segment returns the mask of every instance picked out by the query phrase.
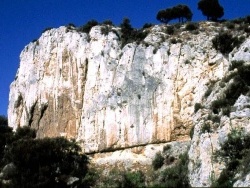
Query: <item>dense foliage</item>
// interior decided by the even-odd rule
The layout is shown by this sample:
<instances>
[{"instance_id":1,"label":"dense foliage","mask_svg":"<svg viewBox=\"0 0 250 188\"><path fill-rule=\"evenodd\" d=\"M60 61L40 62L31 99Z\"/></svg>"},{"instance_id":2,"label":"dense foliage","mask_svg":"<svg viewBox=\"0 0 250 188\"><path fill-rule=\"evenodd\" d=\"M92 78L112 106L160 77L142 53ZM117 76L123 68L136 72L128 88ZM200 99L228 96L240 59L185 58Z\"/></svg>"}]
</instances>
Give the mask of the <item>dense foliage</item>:
<instances>
[{"instance_id":1,"label":"dense foliage","mask_svg":"<svg viewBox=\"0 0 250 188\"><path fill-rule=\"evenodd\" d=\"M156 17L160 22L167 23L172 20L177 19L179 19L179 22L184 22L184 20L187 21L191 21L193 15L191 11L187 5L178 5L171 8L168 8L164 10L161 10L158 12Z\"/></svg>"},{"instance_id":2,"label":"dense foliage","mask_svg":"<svg viewBox=\"0 0 250 188\"><path fill-rule=\"evenodd\" d=\"M216 153L216 157L221 159L225 161L226 165L226 167L222 172L219 178L214 182L212 186L217 187L233 187L233 183L236 181L235 177L238 172L238 176L244 177L250 172L250 168L249 164L250 160L250 135L243 132L243 130L239 129L233 129L229 134L227 140L221 145L221 149Z\"/></svg>"},{"instance_id":3,"label":"dense foliage","mask_svg":"<svg viewBox=\"0 0 250 188\"><path fill-rule=\"evenodd\" d=\"M217 21L219 19L217 18L221 18L224 14L224 10L223 7L219 4L218 0L200 0L198 3L198 9L201 10L203 15L207 17L207 20Z\"/></svg>"},{"instance_id":4,"label":"dense foliage","mask_svg":"<svg viewBox=\"0 0 250 188\"><path fill-rule=\"evenodd\" d=\"M75 141L70 141L62 137L54 138L35 139L36 135L35 131L28 127L18 128L15 133L7 126L0 125L0 146L1 148L0 155L2 174L0 181L0 186L3 187L65 187L73 186L84 187L84 178L88 170L87 163L88 165L88 158L83 154L81 154L81 148L77 145Z\"/></svg>"},{"instance_id":5,"label":"dense foliage","mask_svg":"<svg viewBox=\"0 0 250 188\"><path fill-rule=\"evenodd\" d=\"M246 64L247 65L243 64L246 62L242 61L233 61L231 66L229 67L230 71L232 69L237 69L237 71L233 72L223 79L225 81L229 82L228 86L227 87L224 91L224 95L223 95L219 98L213 101L211 107L214 113L217 114L221 111L223 112L223 115L225 115L229 116L231 110L231 106L233 106L241 94L245 95L249 92L250 88L249 89L250 83L250 66Z\"/></svg>"},{"instance_id":6,"label":"dense foliage","mask_svg":"<svg viewBox=\"0 0 250 188\"><path fill-rule=\"evenodd\" d=\"M152 162L152 165L155 170L156 170L162 167L164 163L164 159L160 152L158 153L156 153L155 157Z\"/></svg>"},{"instance_id":7,"label":"dense foliage","mask_svg":"<svg viewBox=\"0 0 250 188\"><path fill-rule=\"evenodd\" d=\"M82 32L89 33L92 27L98 25L98 22L95 20L91 20L89 21L85 24L86 25L81 26L78 30Z\"/></svg>"},{"instance_id":8,"label":"dense foliage","mask_svg":"<svg viewBox=\"0 0 250 188\"><path fill-rule=\"evenodd\" d=\"M187 152L185 153L180 155L178 160L177 161L173 166L169 167L162 171L159 182L156 182L154 186L155 187L172 187L185 188L190 187L188 177L188 163L189 161Z\"/></svg>"},{"instance_id":9,"label":"dense foliage","mask_svg":"<svg viewBox=\"0 0 250 188\"><path fill-rule=\"evenodd\" d=\"M139 43L140 42L146 37L148 33L144 28L150 27L150 25L146 25L141 29L134 29L130 23L130 20L128 18L124 18L122 23L120 24L121 30L122 36L121 34L122 46L124 46L128 43L135 42Z\"/></svg>"},{"instance_id":10,"label":"dense foliage","mask_svg":"<svg viewBox=\"0 0 250 188\"><path fill-rule=\"evenodd\" d=\"M240 38L237 36L233 36L232 34L225 32L223 32L214 37L213 41L212 39L213 46L214 48L219 51L223 54L227 54L231 52L235 47L239 47L242 43L244 40L244 38Z\"/></svg>"}]
</instances>

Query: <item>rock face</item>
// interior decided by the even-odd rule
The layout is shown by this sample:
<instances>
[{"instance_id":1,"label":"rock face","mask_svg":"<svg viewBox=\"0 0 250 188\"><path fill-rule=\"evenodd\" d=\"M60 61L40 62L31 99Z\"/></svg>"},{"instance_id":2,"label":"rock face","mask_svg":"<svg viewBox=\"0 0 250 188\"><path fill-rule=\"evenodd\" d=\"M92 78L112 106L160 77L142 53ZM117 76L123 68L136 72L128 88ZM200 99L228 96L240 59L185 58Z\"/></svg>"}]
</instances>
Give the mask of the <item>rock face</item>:
<instances>
[{"instance_id":1,"label":"rock face","mask_svg":"<svg viewBox=\"0 0 250 188\"><path fill-rule=\"evenodd\" d=\"M9 120L9 125L15 128L27 125L37 130L38 137L53 136L63 136L77 139L85 152L89 153L144 146L151 144L190 140L189 132L194 126L194 133L189 152L189 158L190 184L195 187L210 186L212 177L218 177L224 166L214 161L213 156L214 152L219 149L233 126L239 125L249 132L249 95L240 95L227 116L217 112L216 108L211 108L213 101L223 96L230 83L224 83L223 79L229 74L229 67L233 61L244 60L246 64L250 62L250 39L246 40L240 48L236 48L227 57L213 49L212 40L222 29L208 22L199 24L199 31L193 34L181 27L179 33L172 35L166 34L167 26L157 26L147 29L149 33L145 39L139 43L134 42L122 46L120 28L102 25L93 27L89 34L80 32L75 28L62 27L44 32L38 40L27 45L20 55L20 67L10 89L8 114ZM204 131L202 127L207 122L213 127L217 127L216 132ZM217 114L220 118L220 123L208 120L209 114ZM194 109L196 102L203 106L195 114ZM248 184L239 180L237 185ZM206 93L212 85L213 91Z\"/></svg>"},{"instance_id":2,"label":"rock face","mask_svg":"<svg viewBox=\"0 0 250 188\"><path fill-rule=\"evenodd\" d=\"M228 61L212 47L211 39L213 36L202 33L195 35L189 35L185 30L182 34L185 41L174 43L170 43L171 37L163 32L163 26L154 26L141 44L131 43L121 48L119 28L110 28L109 32L105 34L101 33L104 26L96 26L91 29L89 35L64 27L47 31L36 41L25 47L20 56L21 62L15 81L11 84L8 113L10 126L16 127L28 125L36 129L39 137L64 135L69 138L78 138L86 152L93 152L115 148L127 147L178 140L189 139L189 132L193 122L192 117L195 103L200 102L208 84L213 80L221 79L228 68Z\"/></svg>"},{"instance_id":3,"label":"rock face","mask_svg":"<svg viewBox=\"0 0 250 188\"><path fill-rule=\"evenodd\" d=\"M235 69L228 72L223 79L214 84L213 88L210 94L202 99L203 108L198 111L193 117L194 129L194 134L191 142L191 146L189 152L189 160L190 182L191 186L196 187L211 186L212 181L217 179L224 168L225 168L224 161L218 161L215 157L216 151L220 150L221 146L227 139L228 134L235 129L242 129L244 133L248 134L250 133L249 110L249 104L250 100L249 93L249 79L244 80L248 88L248 92L233 90L232 87L235 82L232 76L239 75L238 71ZM239 49L233 51L229 56L230 65L234 61L238 62L243 60L246 71L250 64L250 51L245 49L250 49L250 39L247 39L241 46ZM229 110L227 114L222 108L218 107L216 109L212 108L216 101L222 101L228 93L231 93L227 97L235 100L232 105L232 106L224 108ZM249 175L235 182L234 186L245 187L250 185ZM203 125L208 125L210 129L205 129ZM240 88L240 84L236 84L236 88ZM250 75L248 71L246 75Z\"/></svg>"}]
</instances>

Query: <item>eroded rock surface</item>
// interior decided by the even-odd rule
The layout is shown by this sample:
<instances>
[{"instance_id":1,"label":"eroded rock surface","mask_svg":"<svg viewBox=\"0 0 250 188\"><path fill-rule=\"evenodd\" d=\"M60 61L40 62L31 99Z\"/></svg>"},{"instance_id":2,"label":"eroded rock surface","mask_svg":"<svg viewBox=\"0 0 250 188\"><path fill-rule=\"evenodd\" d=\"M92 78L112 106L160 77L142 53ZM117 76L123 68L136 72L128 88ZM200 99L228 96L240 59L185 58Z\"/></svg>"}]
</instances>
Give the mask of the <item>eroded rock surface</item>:
<instances>
[{"instance_id":1,"label":"eroded rock surface","mask_svg":"<svg viewBox=\"0 0 250 188\"><path fill-rule=\"evenodd\" d=\"M246 40L239 48L235 48L228 56L220 53L213 48L212 39L223 29L217 25L209 22L199 24L199 31L193 33L181 28L179 34L171 35L167 34L165 25L157 25L148 29L149 33L143 41L130 43L122 47L120 28L110 26L96 26L92 28L89 34L79 32L76 28L61 27L44 32L38 40L27 45L20 55L20 66L15 79L11 85L10 90L8 115L9 119L9 125L15 128L27 125L37 130L38 137L53 136L63 136L77 139L86 153L96 153L93 158L96 163L102 165L107 165L121 161L126 166L143 165L149 165L156 151L162 150L163 144L154 148L151 144L156 144L176 141L177 143L190 140L190 131L193 126L194 130L189 151L189 179L192 187L210 186L213 180L219 177L221 172L225 167L225 163L214 160L214 154L226 140L228 134L234 128L240 127L246 132L250 132L249 111L250 96L249 92L238 92L231 105L227 110L213 106L215 101L224 97L234 83L231 77L236 75L238 70L229 70L232 61L243 61L247 67L250 63L250 39L246 36ZM239 180L234 184L238 186L249 185L248 175L245 179ZM97 154L104 151L115 151L110 153ZM245 84L249 89L249 80ZM149 149L155 148L154 152Z\"/></svg>"},{"instance_id":2,"label":"eroded rock surface","mask_svg":"<svg viewBox=\"0 0 250 188\"><path fill-rule=\"evenodd\" d=\"M37 130L39 137L61 135L70 138L75 138L80 141L86 152L93 152L107 150L111 148L123 148L147 144L189 139L189 132L193 124L194 104L200 102L208 84L212 81L221 79L228 68L228 61L212 47L212 36L202 32L196 35L189 34L184 32L179 36L183 37L183 42L171 43L171 36L162 32L162 26L154 26L141 44L131 43L122 48L119 33L119 28L111 28L107 35L102 34L102 26L95 26L88 34L64 27L47 31L35 42L25 47L20 56L21 62L15 81L11 85L9 109L9 124L14 127L29 125Z\"/></svg>"}]
</instances>

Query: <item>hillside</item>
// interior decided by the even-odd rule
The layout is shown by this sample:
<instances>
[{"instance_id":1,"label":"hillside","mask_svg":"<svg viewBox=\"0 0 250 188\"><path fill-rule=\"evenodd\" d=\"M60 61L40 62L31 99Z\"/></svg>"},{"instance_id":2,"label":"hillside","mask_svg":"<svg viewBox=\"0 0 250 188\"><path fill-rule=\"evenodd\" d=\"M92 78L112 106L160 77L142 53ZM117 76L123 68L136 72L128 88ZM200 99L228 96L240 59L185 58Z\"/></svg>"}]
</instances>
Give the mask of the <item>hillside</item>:
<instances>
[{"instance_id":1,"label":"hillside","mask_svg":"<svg viewBox=\"0 0 250 188\"><path fill-rule=\"evenodd\" d=\"M182 25L157 25L146 28L133 37L133 41L126 39L121 28L109 25L99 25L92 27L89 33L84 32L73 26L62 27L45 31L39 39L30 43L25 47L20 56L20 65L15 79L10 87L8 115L10 126L15 128L27 125L35 129L39 138L62 136L76 139L82 147L85 153L93 154L93 160L96 164L105 165L120 162L129 167L150 165L155 153L167 145L178 148L178 154L188 150L189 162L189 179L191 186L210 186L214 179L218 178L222 170L226 168L226 161L215 159L214 155L227 140L227 136L233 130L242 129L244 133L250 132L249 123L250 110L249 105L249 92L250 52L249 23L242 22L236 23L227 22L223 23L201 22L196 24L190 23ZM236 182L238 186L247 186L250 181L244 182L243 179Z\"/></svg>"}]
</instances>

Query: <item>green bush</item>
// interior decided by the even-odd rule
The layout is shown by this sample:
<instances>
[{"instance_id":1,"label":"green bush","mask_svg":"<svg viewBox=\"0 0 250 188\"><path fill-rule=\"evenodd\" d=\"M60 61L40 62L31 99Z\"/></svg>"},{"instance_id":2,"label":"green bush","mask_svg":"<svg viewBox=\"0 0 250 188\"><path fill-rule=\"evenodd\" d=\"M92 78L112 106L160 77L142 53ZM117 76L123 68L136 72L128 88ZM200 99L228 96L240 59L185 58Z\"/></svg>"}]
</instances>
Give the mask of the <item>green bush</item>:
<instances>
[{"instance_id":1,"label":"green bush","mask_svg":"<svg viewBox=\"0 0 250 188\"><path fill-rule=\"evenodd\" d=\"M199 109L203 108L202 107L201 103L195 103L194 108L194 113L196 113Z\"/></svg>"},{"instance_id":2,"label":"green bush","mask_svg":"<svg viewBox=\"0 0 250 188\"><path fill-rule=\"evenodd\" d=\"M211 85L206 91L204 95L204 97L206 97L207 98L212 92L213 91Z\"/></svg>"},{"instance_id":3,"label":"green bush","mask_svg":"<svg viewBox=\"0 0 250 188\"><path fill-rule=\"evenodd\" d=\"M80 32L89 33L91 29L91 28L99 24L98 23L96 20L91 20L89 21L84 25L82 26L78 29Z\"/></svg>"},{"instance_id":4,"label":"green bush","mask_svg":"<svg viewBox=\"0 0 250 188\"><path fill-rule=\"evenodd\" d=\"M13 133L12 131L12 128L8 127L8 121L6 117L4 116L0 116L0 167L4 166L3 165L3 160L2 162L3 158L5 149L10 139L11 141Z\"/></svg>"},{"instance_id":5,"label":"green bush","mask_svg":"<svg viewBox=\"0 0 250 188\"><path fill-rule=\"evenodd\" d=\"M8 121L7 117L6 117L2 115L0 115L0 126L8 126Z\"/></svg>"},{"instance_id":6,"label":"green bush","mask_svg":"<svg viewBox=\"0 0 250 188\"><path fill-rule=\"evenodd\" d=\"M163 148L163 152L165 152L171 149L171 145L167 144L169 145L165 145Z\"/></svg>"},{"instance_id":7,"label":"green bush","mask_svg":"<svg viewBox=\"0 0 250 188\"><path fill-rule=\"evenodd\" d=\"M205 132L210 133L212 132L211 127L209 123L204 123L201 129L202 134L203 133L207 133Z\"/></svg>"},{"instance_id":8,"label":"green bush","mask_svg":"<svg viewBox=\"0 0 250 188\"><path fill-rule=\"evenodd\" d=\"M221 33L214 38L213 39L212 41L213 45L214 48L219 51L223 54L227 54L231 52L235 47L239 47L240 45L244 40L244 38L234 37L233 38L232 34L226 32L222 32L224 33Z\"/></svg>"},{"instance_id":9,"label":"green bush","mask_svg":"<svg viewBox=\"0 0 250 188\"><path fill-rule=\"evenodd\" d=\"M179 42L175 39L177 38L173 38L169 41L173 44L177 44Z\"/></svg>"},{"instance_id":10,"label":"green bush","mask_svg":"<svg viewBox=\"0 0 250 188\"><path fill-rule=\"evenodd\" d=\"M225 26L229 29L234 29L235 28L235 24L231 22L226 22Z\"/></svg>"},{"instance_id":11,"label":"green bush","mask_svg":"<svg viewBox=\"0 0 250 188\"><path fill-rule=\"evenodd\" d=\"M161 173L161 176L159 184L156 184L155 187L159 186L160 187L176 187L185 188L190 187L188 177L188 163L189 161L187 152L184 152L186 153L180 155L178 160L174 166L167 168Z\"/></svg>"},{"instance_id":12,"label":"green bush","mask_svg":"<svg viewBox=\"0 0 250 188\"><path fill-rule=\"evenodd\" d=\"M124 174L123 182L122 183L122 187L126 188L128 187L132 187L141 188L146 187L145 184L145 178L144 174L140 171L136 171L138 172L128 172Z\"/></svg>"},{"instance_id":13,"label":"green bush","mask_svg":"<svg viewBox=\"0 0 250 188\"><path fill-rule=\"evenodd\" d=\"M189 134L191 139L193 138L194 130L194 126L192 126L192 127Z\"/></svg>"},{"instance_id":14,"label":"green bush","mask_svg":"<svg viewBox=\"0 0 250 188\"><path fill-rule=\"evenodd\" d=\"M109 30L108 26L102 26L101 29L101 34L104 35L108 35L109 31Z\"/></svg>"},{"instance_id":15,"label":"green bush","mask_svg":"<svg viewBox=\"0 0 250 188\"><path fill-rule=\"evenodd\" d=\"M168 26L166 30L166 33L170 35L173 35L175 30L173 26Z\"/></svg>"},{"instance_id":16,"label":"green bush","mask_svg":"<svg viewBox=\"0 0 250 188\"><path fill-rule=\"evenodd\" d=\"M192 23L190 22L186 24L185 29L188 31L193 31L198 29L198 24Z\"/></svg>"},{"instance_id":17,"label":"green bush","mask_svg":"<svg viewBox=\"0 0 250 188\"><path fill-rule=\"evenodd\" d=\"M122 23L120 24L121 30L122 36L121 34L122 47L129 43L131 43L135 42L139 43L143 40L144 40L146 36L147 36L149 31L148 30L140 29L134 29L130 23L130 20L128 18L124 18Z\"/></svg>"},{"instance_id":18,"label":"green bush","mask_svg":"<svg viewBox=\"0 0 250 188\"><path fill-rule=\"evenodd\" d=\"M0 144L2 150L0 151L1 157L1 167L11 164L13 164L15 168L15 173L8 177L7 175L8 185L4 184L1 176L0 182L0 186L21 187L67 187L67 179L71 177L77 177L76 181L71 186L85 186L84 182L84 178L88 170L87 163L88 165L88 158L83 154L81 154L81 149L75 141L69 141L64 138L53 138L35 139L36 134L34 130L27 127L18 128L14 134L9 127L4 126L0 126Z\"/></svg>"},{"instance_id":19,"label":"green bush","mask_svg":"<svg viewBox=\"0 0 250 188\"><path fill-rule=\"evenodd\" d=\"M220 116L211 114L209 114L207 118L207 120L210 120L214 123L220 123Z\"/></svg>"},{"instance_id":20,"label":"green bush","mask_svg":"<svg viewBox=\"0 0 250 188\"><path fill-rule=\"evenodd\" d=\"M230 70L235 70L233 69L238 68L244 65L245 62L241 60L242 61L232 61L230 66L229 69Z\"/></svg>"},{"instance_id":21,"label":"green bush","mask_svg":"<svg viewBox=\"0 0 250 188\"><path fill-rule=\"evenodd\" d=\"M153 165L154 170L156 170L162 167L164 163L164 158L159 151L158 153L156 153L155 157L152 162L152 167Z\"/></svg>"},{"instance_id":22,"label":"green bush","mask_svg":"<svg viewBox=\"0 0 250 188\"><path fill-rule=\"evenodd\" d=\"M250 162L249 152L250 150L250 135L245 135L241 129L233 129L228 135L228 137L226 141L221 145L221 150L217 151L215 156L225 160L226 166L226 167L221 173L219 178L213 183L213 186L220 187L232 187L234 182L237 180L234 178L237 173L240 173L242 177L243 177L250 172L249 162Z\"/></svg>"},{"instance_id":23,"label":"green bush","mask_svg":"<svg viewBox=\"0 0 250 188\"><path fill-rule=\"evenodd\" d=\"M75 28L76 27L75 24L71 23L70 22L67 26L67 28L71 28L71 27Z\"/></svg>"},{"instance_id":24,"label":"green bush","mask_svg":"<svg viewBox=\"0 0 250 188\"><path fill-rule=\"evenodd\" d=\"M110 20L107 20L103 21L103 23L104 25L108 25L113 26L113 22Z\"/></svg>"},{"instance_id":25,"label":"green bush","mask_svg":"<svg viewBox=\"0 0 250 188\"><path fill-rule=\"evenodd\" d=\"M43 139L20 139L12 143L5 154L4 158L7 164L13 162L16 168L17 175L11 179L14 186L19 187L30 187L32 184L32 187L38 187L41 185L50 187L61 186L67 186L67 181L64 177L75 177L79 178L76 184L80 184L85 175L87 171L88 158L84 155L79 153L81 148L74 142L69 141L63 138L45 138Z\"/></svg>"},{"instance_id":26,"label":"green bush","mask_svg":"<svg viewBox=\"0 0 250 188\"><path fill-rule=\"evenodd\" d=\"M237 61L239 62L233 61L230 69L238 68L238 73L234 72L223 79L224 82L228 82L228 81L233 79L226 89L225 89L223 97L220 98L212 102L212 103L211 107L214 113L218 113L221 109L224 115L230 116L229 115L231 110L231 106L234 105L234 104L241 94L242 94L246 95L249 90L250 80L250 66L245 66L241 65L245 62L241 61Z\"/></svg>"},{"instance_id":27,"label":"green bush","mask_svg":"<svg viewBox=\"0 0 250 188\"><path fill-rule=\"evenodd\" d=\"M47 27L49 28L45 28L42 32L43 33L52 29L54 28L50 27Z\"/></svg>"},{"instance_id":28,"label":"green bush","mask_svg":"<svg viewBox=\"0 0 250 188\"><path fill-rule=\"evenodd\" d=\"M145 23L142 28L142 29L146 29L152 27L154 25L151 23Z\"/></svg>"}]
</instances>

